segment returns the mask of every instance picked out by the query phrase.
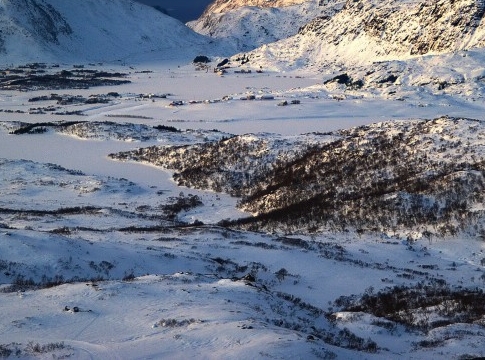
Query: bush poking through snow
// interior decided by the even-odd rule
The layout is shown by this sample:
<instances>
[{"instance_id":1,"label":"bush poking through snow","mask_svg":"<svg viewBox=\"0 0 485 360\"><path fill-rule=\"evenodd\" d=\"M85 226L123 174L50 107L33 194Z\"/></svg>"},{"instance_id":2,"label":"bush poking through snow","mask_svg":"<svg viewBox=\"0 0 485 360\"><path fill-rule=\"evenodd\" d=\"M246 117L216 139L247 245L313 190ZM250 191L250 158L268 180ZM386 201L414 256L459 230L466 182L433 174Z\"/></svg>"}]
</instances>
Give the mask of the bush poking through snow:
<instances>
[{"instance_id":1,"label":"bush poking through snow","mask_svg":"<svg viewBox=\"0 0 485 360\"><path fill-rule=\"evenodd\" d=\"M200 196L189 194L186 196L181 192L179 196L170 198L169 201L171 202L170 204L162 205L161 208L168 217L174 220L178 214L183 211L188 211L199 206L202 206L203 204L199 197Z\"/></svg>"},{"instance_id":2,"label":"bush poking through snow","mask_svg":"<svg viewBox=\"0 0 485 360\"><path fill-rule=\"evenodd\" d=\"M0 345L0 358L6 358L10 356L13 352L7 345Z\"/></svg>"},{"instance_id":3,"label":"bush poking through snow","mask_svg":"<svg viewBox=\"0 0 485 360\"><path fill-rule=\"evenodd\" d=\"M25 351L26 353L35 354L40 354L52 352L58 350L64 349L66 345L62 342L56 343L49 343L44 345L38 344L40 343L29 342L26 347Z\"/></svg>"},{"instance_id":4,"label":"bush poking through snow","mask_svg":"<svg viewBox=\"0 0 485 360\"><path fill-rule=\"evenodd\" d=\"M133 269L132 270L125 272L124 277L123 275L122 281L126 281L126 282L135 280L136 279L136 275L135 277Z\"/></svg>"},{"instance_id":5,"label":"bush poking through snow","mask_svg":"<svg viewBox=\"0 0 485 360\"><path fill-rule=\"evenodd\" d=\"M483 321L485 314L485 294L482 289L454 289L447 285L443 280L431 282L427 284L420 283L413 287L397 286L380 291L375 294L368 292L358 299L354 297L342 297L336 300L335 305L344 311L368 313L391 322L401 324L412 330L427 332L433 329L458 323L466 323L470 324ZM390 324L385 321L385 328L392 328Z\"/></svg>"},{"instance_id":6,"label":"bush poking through snow","mask_svg":"<svg viewBox=\"0 0 485 360\"><path fill-rule=\"evenodd\" d=\"M161 326L162 327L168 327L172 328L181 327L185 327L195 323L200 323L204 322L201 320L197 320L192 318L190 319L177 320L175 319L163 319L156 323L155 327Z\"/></svg>"},{"instance_id":7,"label":"bush poking through snow","mask_svg":"<svg viewBox=\"0 0 485 360\"><path fill-rule=\"evenodd\" d=\"M207 56L203 55L199 55L194 58L193 63L203 63L205 64L210 62L210 60Z\"/></svg>"}]
</instances>

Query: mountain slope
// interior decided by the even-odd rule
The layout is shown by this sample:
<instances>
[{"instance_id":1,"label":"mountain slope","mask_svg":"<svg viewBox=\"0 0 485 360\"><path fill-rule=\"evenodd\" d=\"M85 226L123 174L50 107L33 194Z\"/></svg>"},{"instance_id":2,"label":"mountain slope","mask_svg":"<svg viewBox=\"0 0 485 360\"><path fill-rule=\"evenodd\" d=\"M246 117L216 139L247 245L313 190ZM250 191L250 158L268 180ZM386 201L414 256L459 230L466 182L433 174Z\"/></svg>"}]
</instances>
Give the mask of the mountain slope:
<instances>
[{"instance_id":1,"label":"mountain slope","mask_svg":"<svg viewBox=\"0 0 485 360\"><path fill-rule=\"evenodd\" d=\"M298 32L303 36L307 34L315 36L329 44L339 47L350 47L355 54L369 52L378 60L406 56L421 55L433 53L443 53L475 47L483 47L485 39L483 16L485 12L485 4L482 0L434 1L416 1L390 0L386 1L348 1L339 13L332 17L317 18Z\"/></svg>"},{"instance_id":2,"label":"mountain slope","mask_svg":"<svg viewBox=\"0 0 485 360\"><path fill-rule=\"evenodd\" d=\"M127 0L5 0L0 3L0 48L3 62L42 61L80 61L84 60L105 61L133 58L139 59L156 52L158 57L173 59L191 56L207 45L208 41L202 36L195 34L181 23L147 6Z\"/></svg>"},{"instance_id":3,"label":"mountain slope","mask_svg":"<svg viewBox=\"0 0 485 360\"><path fill-rule=\"evenodd\" d=\"M223 0L216 0L208 6L203 15L214 13L222 13L226 12L243 7L247 7L249 6L265 8L270 7L283 7L308 2L308 0L235 0L231 1Z\"/></svg>"},{"instance_id":4,"label":"mountain slope","mask_svg":"<svg viewBox=\"0 0 485 360\"><path fill-rule=\"evenodd\" d=\"M333 0L329 2L325 2L314 0L287 0L275 1L247 0L245 1L215 1L198 20L189 23L188 26L201 34L225 40L228 44L232 44L235 52L252 50L262 45L274 42L297 34L298 29L322 14L332 14L342 7L342 1Z\"/></svg>"},{"instance_id":5,"label":"mountain slope","mask_svg":"<svg viewBox=\"0 0 485 360\"><path fill-rule=\"evenodd\" d=\"M316 65L321 67L328 63L338 63L346 65L365 64L398 59L403 60L418 56L448 53L475 48L482 48L485 44L485 3L481 0L434 1L424 0L386 0L382 1L347 1L340 9L315 18L300 29L297 35L254 51L253 57L275 62L285 62L308 66Z\"/></svg>"}]
</instances>

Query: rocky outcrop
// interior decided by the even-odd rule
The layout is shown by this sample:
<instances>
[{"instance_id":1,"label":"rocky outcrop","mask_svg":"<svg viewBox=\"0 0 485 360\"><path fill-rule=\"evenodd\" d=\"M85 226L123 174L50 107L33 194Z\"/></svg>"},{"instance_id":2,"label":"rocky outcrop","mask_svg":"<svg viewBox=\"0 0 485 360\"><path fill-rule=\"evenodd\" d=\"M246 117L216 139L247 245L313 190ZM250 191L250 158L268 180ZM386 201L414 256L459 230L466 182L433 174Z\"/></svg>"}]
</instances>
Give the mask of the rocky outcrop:
<instances>
[{"instance_id":1,"label":"rocky outcrop","mask_svg":"<svg viewBox=\"0 0 485 360\"><path fill-rule=\"evenodd\" d=\"M300 30L299 35L316 35L322 42L337 46L354 47L359 50L371 48L376 57L384 58L389 57L422 55L432 53L445 53L475 47L481 47L485 42L485 25L483 21L485 10L485 3L481 0L460 0L454 1L444 0L406 1L398 0L376 1L348 0L342 10L331 17L326 16L315 19Z\"/></svg>"}]
</instances>

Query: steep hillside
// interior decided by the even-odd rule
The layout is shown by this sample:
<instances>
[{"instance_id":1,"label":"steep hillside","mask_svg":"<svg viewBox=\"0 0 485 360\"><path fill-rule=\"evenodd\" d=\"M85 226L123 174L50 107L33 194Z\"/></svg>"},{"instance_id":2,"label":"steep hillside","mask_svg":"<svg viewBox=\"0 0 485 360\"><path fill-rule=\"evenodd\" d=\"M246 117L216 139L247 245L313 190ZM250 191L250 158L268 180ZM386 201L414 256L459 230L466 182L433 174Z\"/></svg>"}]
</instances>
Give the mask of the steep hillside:
<instances>
[{"instance_id":1,"label":"steep hillside","mask_svg":"<svg viewBox=\"0 0 485 360\"><path fill-rule=\"evenodd\" d=\"M313 65L322 67L329 63L340 63L346 65L365 64L369 65L378 61L401 60L423 55L448 53L466 49L481 48L485 43L485 22L483 18L485 11L485 3L481 0L434 1L422 0L349 1L338 11L317 17L301 28L295 36L275 44L271 44L255 51L253 57L275 62L282 61L306 66Z\"/></svg>"},{"instance_id":2,"label":"steep hillside","mask_svg":"<svg viewBox=\"0 0 485 360\"><path fill-rule=\"evenodd\" d=\"M271 142L264 136L241 136L218 142L179 147L155 147L114 155L118 159L144 161L175 170L174 178L180 185L226 192L243 197L240 205L244 210L252 212L255 216L237 223L251 229L289 232L356 229L360 231L382 231L392 233L404 233L410 236L423 236L453 234L460 231L469 231L475 235L481 235L485 222L483 210L485 184L483 139L485 135L485 124L480 121L445 117L429 121L386 122L327 134L306 135L293 142L299 146L288 146L288 141Z\"/></svg>"},{"instance_id":3,"label":"steep hillside","mask_svg":"<svg viewBox=\"0 0 485 360\"><path fill-rule=\"evenodd\" d=\"M272 7L282 7L305 3L309 0L236 0L232 1L222 0L215 0L212 4L208 6L203 15L214 13L222 13L226 12L243 7L247 7L249 6L265 8Z\"/></svg>"},{"instance_id":4,"label":"steep hillside","mask_svg":"<svg viewBox=\"0 0 485 360\"><path fill-rule=\"evenodd\" d=\"M248 51L265 44L271 43L297 34L299 28L303 26L318 16L332 14L343 6L343 2L335 0L328 1L312 0L281 0L269 1L255 0L247 1L215 1L198 20L187 25L199 33L218 39L224 39L227 43L232 45L235 52Z\"/></svg>"},{"instance_id":5,"label":"steep hillside","mask_svg":"<svg viewBox=\"0 0 485 360\"><path fill-rule=\"evenodd\" d=\"M347 1L341 11L331 17L324 17L316 19L300 30L298 34L313 36L339 48L351 48L352 52L363 57L367 54L372 55L373 60L393 58L397 57L449 52L476 47L483 47L485 36L483 16L485 11L485 4L482 0L434 1L416 1L389 0L385 1Z\"/></svg>"},{"instance_id":6,"label":"steep hillside","mask_svg":"<svg viewBox=\"0 0 485 360\"><path fill-rule=\"evenodd\" d=\"M111 61L121 59L142 59L155 53L158 58L174 59L191 56L201 50L208 42L205 38L195 34L179 22L147 6L128 0L82 0L78 1L68 0L5 0L0 3L0 50L3 63L34 61L80 61L84 60L101 61Z\"/></svg>"}]
</instances>

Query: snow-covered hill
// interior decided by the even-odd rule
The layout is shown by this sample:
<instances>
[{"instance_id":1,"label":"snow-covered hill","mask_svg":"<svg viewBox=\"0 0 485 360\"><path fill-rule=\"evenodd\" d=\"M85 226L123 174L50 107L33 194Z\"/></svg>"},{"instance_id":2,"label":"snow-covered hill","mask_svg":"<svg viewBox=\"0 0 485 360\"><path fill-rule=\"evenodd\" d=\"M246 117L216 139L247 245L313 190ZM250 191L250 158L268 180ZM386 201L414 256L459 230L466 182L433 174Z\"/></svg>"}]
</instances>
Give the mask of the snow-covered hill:
<instances>
[{"instance_id":1,"label":"snow-covered hill","mask_svg":"<svg viewBox=\"0 0 485 360\"><path fill-rule=\"evenodd\" d=\"M232 1L222 0L215 0L212 4L208 6L204 13L206 15L212 13L222 13L226 12L243 7L253 6L254 7L269 8L284 7L304 3L309 1L307 0L236 0Z\"/></svg>"},{"instance_id":2,"label":"snow-covered hill","mask_svg":"<svg viewBox=\"0 0 485 360\"><path fill-rule=\"evenodd\" d=\"M306 359L390 359L397 354L418 359L440 358L477 358L484 355L483 317L485 296L479 286L485 279L483 241L467 237L448 238L444 242L404 241L400 236L371 235L341 232L293 236L283 236L234 230L216 225L209 218L207 224L188 222L190 215L214 214L218 218L229 215L216 209L226 201L221 194L191 190L195 195L170 196L182 190L167 181L159 183L144 169L151 186L136 184L126 179L87 174L52 164L21 160L0 159L0 305L4 313L0 321L0 357L5 358L124 358L183 359L187 357L251 359L255 358ZM453 135L472 143L483 134L481 123L473 121L441 119L433 122L402 123L395 128L414 131L420 126L427 128L431 143L445 143ZM301 149L307 139L332 141L330 135L310 135L292 139L272 138L267 133L260 142L256 136L241 136L226 140L226 145L254 145L263 154L281 150ZM361 139L364 150L393 124L386 123L339 133L347 143ZM74 137L45 132L25 136L37 144L45 138L59 150L61 141L67 140L71 146L77 141ZM112 131L114 123L91 127L105 143L118 138ZM458 189L467 179L469 188L476 186L479 175L470 170L467 176L454 176ZM153 132L146 127L139 129L141 134ZM85 150L95 143L85 139ZM441 156L438 148L430 157ZM481 153L469 151L468 158ZM100 160L86 155L90 162ZM477 199L483 192L477 187ZM255 150L249 157L258 158Z\"/></svg>"},{"instance_id":3,"label":"snow-covered hill","mask_svg":"<svg viewBox=\"0 0 485 360\"><path fill-rule=\"evenodd\" d=\"M483 122L465 119L440 118L432 121L388 122L333 133L305 135L295 139L245 135L218 142L174 147L153 147L113 156L119 159L128 159L148 162L175 170L174 178L180 185L226 192L243 198L240 204L243 209L253 213L256 217L237 222L258 231L283 229L288 232L354 229L421 236L454 234L466 230L478 236L483 232L483 136L485 132Z\"/></svg>"},{"instance_id":4,"label":"snow-covered hill","mask_svg":"<svg viewBox=\"0 0 485 360\"><path fill-rule=\"evenodd\" d=\"M181 23L148 6L127 0L5 0L0 3L0 40L1 62L5 64L38 61L92 61L139 60L147 57L158 59L177 59L190 57L195 55L207 46L208 42L204 37L196 34Z\"/></svg>"},{"instance_id":5,"label":"snow-covered hill","mask_svg":"<svg viewBox=\"0 0 485 360\"><path fill-rule=\"evenodd\" d=\"M483 47L485 39L485 24L483 17L485 10L485 4L482 0L436 1L418 1L389 0L385 1L348 1L342 9L333 16L317 18L299 31L300 38L309 49L308 40L313 39L324 47L330 47L337 57L343 55L355 56L357 61L363 62L378 61L428 54L444 53L476 47Z\"/></svg>"},{"instance_id":6,"label":"snow-covered hill","mask_svg":"<svg viewBox=\"0 0 485 360\"><path fill-rule=\"evenodd\" d=\"M419 0L347 1L314 1L265 2L251 1L230 2L217 1L212 4L200 19L188 25L198 32L219 39L225 39L237 51L247 51L259 47L243 58L249 58L253 65L270 69L285 70L306 67L332 72L337 68L346 69L357 66L367 66L366 72L371 71L374 64L385 61L405 61L429 55L439 55L484 48L485 40L485 3L481 0L435 1ZM452 72L454 65L450 65L448 72Z\"/></svg>"},{"instance_id":7,"label":"snow-covered hill","mask_svg":"<svg viewBox=\"0 0 485 360\"><path fill-rule=\"evenodd\" d=\"M227 42L227 46L232 45L235 52L248 51L263 45L296 35L299 29L315 18L324 14L332 14L343 6L343 2L334 0L327 2L315 0L303 0L261 1L257 0L251 1L215 1L198 20L189 23L188 26L192 28L199 33L219 39L223 39Z\"/></svg>"},{"instance_id":8,"label":"snow-covered hill","mask_svg":"<svg viewBox=\"0 0 485 360\"><path fill-rule=\"evenodd\" d=\"M437 57L377 64L373 74L356 67L359 72L333 75L292 73L248 72L227 68L222 77L188 65L86 65L83 69L69 64L8 67L1 76L0 150L0 358L229 359L303 359L476 358L485 356L484 313L485 252L483 237L485 103L475 95L449 96L424 81L442 75ZM458 75L481 77L481 58L476 50L449 55L457 74L439 86L473 92ZM400 69L407 67L429 71L434 60L434 72L413 80L419 87L399 86ZM177 172L177 183L170 178L174 174L157 166L110 160L109 153L130 159L151 161ZM256 216L235 208L238 201ZM244 227L257 228L265 233L245 231ZM237 199L217 190L245 196Z\"/></svg>"},{"instance_id":9,"label":"snow-covered hill","mask_svg":"<svg viewBox=\"0 0 485 360\"><path fill-rule=\"evenodd\" d=\"M209 218L207 224L188 222L190 215L216 214L220 217L228 215L215 209L226 201L222 196L193 190L197 195L172 195L181 189L167 182L152 186L140 185L124 179L92 175L50 164L23 160L0 159L0 221L0 301L4 314L0 322L0 353L4 358L49 356L79 358L104 358L108 353L115 358L184 358L187 354L209 358L297 358L386 359L398 353L420 359L439 357L483 356L483 293L477 286L485 279L482 241L467 237L429 243L404 241L399 236L373 235L339 232L285 237L234 230L216 225ZM276 151L303 151L304 145L343 140L347 144L361 141L360 148L364 150L393 126L391 122L329 135L316 134L290 138L246 135L225 140L226 147L243 146L249 149L247 161L268 161ZM419 130L426 129L430 161L437 157L452 163L460 148L441 154L433 145L462 140L471 142L467 160L480 153L474 144L483 134L481 123L469 120L440 119L396 124L395 129L407 131L403 139L419 139ZM91 127L105 143L118 138L113 129L122 130L111 122ZM465 184L481 193L476 180L480 175L471 170L455 177L456 189ZM25 136L38 143L45 137L58 147L61 137L56 134L45 132ZM204 148L201 144L185 148L190 161L192 148ZM137 127L141 135L154 131L146 127ZM63 135L72 145L77 139Z\"/></svg>"},{"instance_id":10,"label":"snow-covered hill","mask_svg":"<svg viewBox=\"0 0 485 360\"><path fill-rule=\"evenodd\" d=\"M440 54L482 47L485 43L485 23L483 19L485 4L482 0L437 1L417 0L386 0L384 1L348 1L340 8L324 6L325 12L300 28L297 35L263 47L254 52L254 57L303 65L316 65L323 68L327 63L356 64L371 64L379 61L402 60L424 55Z\"/></svg>"}]
</instances>

